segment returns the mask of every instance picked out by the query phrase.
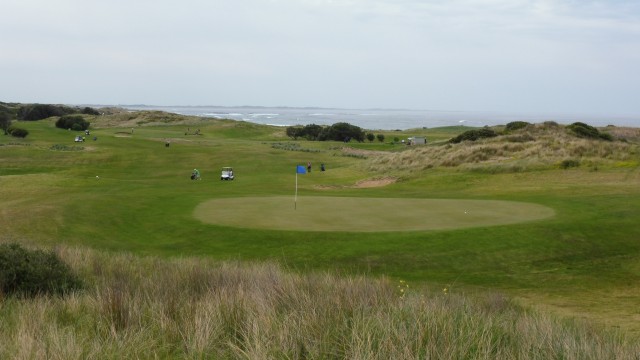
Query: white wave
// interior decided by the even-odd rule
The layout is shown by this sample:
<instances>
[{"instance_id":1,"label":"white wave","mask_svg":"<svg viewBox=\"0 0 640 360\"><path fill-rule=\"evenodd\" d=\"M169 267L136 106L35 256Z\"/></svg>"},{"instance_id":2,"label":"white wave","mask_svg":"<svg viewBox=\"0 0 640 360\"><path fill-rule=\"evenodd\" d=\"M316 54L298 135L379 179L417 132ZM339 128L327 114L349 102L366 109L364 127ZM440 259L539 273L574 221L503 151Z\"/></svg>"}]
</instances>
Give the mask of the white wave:
<instances>
[{"instance_id":1,"label":"white wave","mask_svg":"<svg viewBox=\"0 0 640 360\"><path fill-rule=\"evenodd\" d=\"M265 117L272 116L270 117L278 116L281 114L267 113L255 113L253 114L248 114L252 117Z\"/></svg>"}]
</instances>

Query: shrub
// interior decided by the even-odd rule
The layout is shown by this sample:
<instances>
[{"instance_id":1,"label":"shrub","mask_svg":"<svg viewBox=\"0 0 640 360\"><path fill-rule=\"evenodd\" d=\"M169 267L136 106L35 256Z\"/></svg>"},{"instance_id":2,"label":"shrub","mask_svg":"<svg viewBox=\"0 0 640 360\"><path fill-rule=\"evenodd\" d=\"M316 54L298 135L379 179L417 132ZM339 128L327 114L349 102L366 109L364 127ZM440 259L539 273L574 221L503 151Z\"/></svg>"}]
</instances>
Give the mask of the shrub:
<instances>
[{"instance_id":1,"label":"shrub","mask_svg":"<svg viewBox=\"0 0 640 360\"><path fill-rule=\"evenodd\" d=\"M560 164L560 166L562 169L566 169L574 167L579 167L580 165L580 161L575 159L565 159Z\"/></svg>"},{"instance_id":2,"label":"shrub","mask_svg":"<svg viewBox=\"0 0 640 360\"><path fill-rule=\"evenodd\" d=\"M385 138L384 134L377 134L376 137L379 142L384 142Z\"/></svg>"},{"instance_id":3,"label":"shrub","mask_svg":"<svg viewBox=\"0 0 640 360\"><path fill-rule=\"evenodd\" d=\"M4 130L4 135L8 135L9 134L8 129L10 128L11 124L11 113L10 109L4 106L0 105L0 129Z\"/></svg>"},{"instance_id":4,"label":"shrub","mask_svg":"<svg viewBox=\"0 0 640 360\"><path fill-rule=\"evenodd\" d=\"M100 112L90 107L86 107L82 109L75 107L71 107L62 105L42 104L28 104L20 107L17 112L17 117L19 120L32 121L40 120L55 116L61 116L75 114L99 115Z\"/></svg>"},{"instance_id":5,"label":"shrub","mask_svg":"<svg viewBox=\"0 0 640 360\"><path fill-rule=\"evenodd\" d=\"M89 107L84 107L81 112L82 114L91 115L100 115L100 112L97 110L93 108Z\"/></svg>"},{"instance_id":6,"label":"shrub","mask_svg":"<svg viewBox=\"0 0 640 360\"><path fill-rule=\"evenodd\" d=\"M449 140L450 143L459 143L463 141L475 141L479 139L484 138L496 137L497 133L493 130L486 127L485 128L469 130Z\"/></svg>"},{"instance_id":7,"label":"shrub","mask_svg":"<svg viewBox=\"0 0 640 360\"><path fill-rule=\"evenodd\" d=\"M331 140L348 142L353 139L357 140L359 142L363 142L365 138L365 133L360 127L343 122L333 124L329 127L324 127L318 137L318 140L323 141L329 141Z\"/></svg>"},{"instance_id":8,"label":"shrub","mask_svg":"<svg viewBox=\"0 0 640 360\"><path fill-rule=\"evenodd\" d=\"M71 129L75 131L80 131L89 129L90 123L85 120L82 116L78 115L66 115L61 117L56 121L55 126L62 129Z\"/></svg>"},{"instance_id":9,"label":"shrub","mask_svg":"<svg viewBox=\"0 0 640 360\"><path fill-rule=\"evenodd\" d=\"M15 137L24 138L29 134L28 130L20 128L19 128L12 127L8 129L8 133L12 136Z\"/></svg>"},{"instance_id":10,"label":"shrub","mask_svg":"<svg viewBox=\"0 0 640 360\"><path fill-rule=\"evenodd\" d=\"M523 121L516 121L506 124L505 130L509 131L513 131L521 129L526 127L531 124L530 123Z\"/></svg>"},{"instance_id":11,"label":"shrub","mask_svg":"<svg viewBox=\"0 0 640 360\"><path fill-rule=\"evenodd\" d=\"M367 140L371 142L373 142L375 139L375 135L372 133L367 133L366 136Z\"/></svg>"},{"instance_id":12,"label":"shrub","mask_svg":"<svg viewBox=\"0 0 640 360\"><path fill-rule=\"evenodd\" d=\"M297 139L300 135L303 128L302 126L297 125L295 126L291 126L286 128L286 135L294 139Z\"/></svg>"},{"instance_id":13,"label":"shrub","mask_svg":"<svg viewBox=\"0 0 640 360\"><path fill-rule=\"evenodd\" d=\"M69 267L52 252L46 252L39 250L28 250L17 244L0 244L0 294L12 295L33 296L45 294L63 294L81 288L81 282L71 271Z\"/></svg>"},{"instance_id":14,"label":"shrub","mask_svg":"<svg viewBox=\"0 0 640 360\"><path fill-rule=\"evenodd\" d=\"M576 122L566 127L573 132L577 136L583 138L601 139L603 140L612 141L613 137L607 133L600 133L598 129L596 128L581 122Z\"/></svg>"},{"instance_id":15,"label":"shrub","mask_svg":"<svg viewBox=\"0 0 640 360\"><path fill-rule=\"evenodd\" d=\"M579 137L588 138L598 138L600 132L595 128L584 123L580 122L576 122L566 127L573 132L573 133Z\"/></svg>"},{"instance_id":16,"label":"shrub","mask_svg":"<svg viewBox=\"0 0 640 360\"><path fill-rule=\"evenodd\" d=\"M33 121L44 119L55 116L61 116L72 113L77 112L71 108L63 106L46 104L32 104L28 105L25 105L19 108L17 115L18 120Z\"/></svg>"},{"instance_id":17,"label":"shrub","mask_svg":"<svg viewBox=\"0 0 640 360\"><path fill-rule=\"evenodd\" d=\"M604 133L600 132L599 134L599 138L608 141L613 141L614 139L612 135L608 133Z\"/></svg>"},{"instance_id":18,"label":"shrub","mask_svg":"<svg viewBox=\"0 0 640 360\"><path fill-rule=\"evenodd\" d=\"M305 138L308 140L317 140L323 128L322 126L314 124L310 124L305 126L296 125L296 126L287 127L286 132L287 136L296 139L300 137Z\"/></svg>"}]
</instances>

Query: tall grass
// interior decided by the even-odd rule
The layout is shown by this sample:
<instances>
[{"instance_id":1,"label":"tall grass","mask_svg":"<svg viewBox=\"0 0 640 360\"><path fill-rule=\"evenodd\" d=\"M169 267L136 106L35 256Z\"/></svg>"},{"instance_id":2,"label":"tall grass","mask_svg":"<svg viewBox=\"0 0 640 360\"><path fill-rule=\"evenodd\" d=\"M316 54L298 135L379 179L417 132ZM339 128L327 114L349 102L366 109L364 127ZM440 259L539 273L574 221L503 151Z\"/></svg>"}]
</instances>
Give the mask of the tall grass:
<instances>
[{"instance_id":1,"label":"tall grass","mask_svg":"<svg viewBox=\"0 0 640 360\"><path fill-rule=\"evenodd\" d=\"M626 141L608 141L578 138L570 134L562 127L549 127L541 124L533 126L499 137L474 141L468 141L457 144L415 147L410 147L401 152L377 154L377 156L369 158L366 166L368 171L383 172L394 171L415 172L437 167L458 168L468 170L478 170L494 172L516 172L546 168L558 168L564 160L575 159L588 166L614 166L620 162L635 161L637 165L640 148L637 143ZM620 137L629 132L618 131L615 138L626 139ZM629 139L636 139L630 135Z\"/></svg>"},{"instance_id":2,"label":"tall grass","mask_svg":"<svg viewBox=\"0 0 640 360\"><path fill-rule=\"evenodd\" d=\"M453 292L413 290L388 279L375 279L354 276L342 277L327 273L297 274L287 272L273 263L245 264L234 262L215 262L198 258L164 259L101 252L60 246L55 252L90 284L84 292L65 297L25 299L7 298L0 300L0 359L169 358L257 359L559 359L637 359L640 354L640 345L616 333L604 332L583 323L565 321L524 309L498 294L464 296Z\"/></svg>"}]
</instances>

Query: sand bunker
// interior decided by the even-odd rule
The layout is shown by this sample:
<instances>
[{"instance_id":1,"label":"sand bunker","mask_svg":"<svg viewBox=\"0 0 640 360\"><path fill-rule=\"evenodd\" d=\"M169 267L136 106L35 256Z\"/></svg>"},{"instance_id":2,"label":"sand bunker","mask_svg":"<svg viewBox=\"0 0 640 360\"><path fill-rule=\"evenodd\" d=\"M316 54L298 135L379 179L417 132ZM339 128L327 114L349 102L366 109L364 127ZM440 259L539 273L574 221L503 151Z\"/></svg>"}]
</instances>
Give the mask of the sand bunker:
<instances>
[{"instance_id":1,"label":"sand bunker","mask_svg":"<svg viewBox=\"0 0 640 360\"><path fill-rule=\"evenodd\" d=\"M390 177L385 178L366 180L365 180L357 182L354 187L357 188L368 188L381 187L395 183L397 179Z\"/></svg>"},{"instance_id":2,"label":"sand bunker","mask_svg":"<svg viewBox=\"0 0 640 360\"><path fill-rule=\"evenodd\" d=\"M507 201L439 199L362 198L348 197L298 197L297 201L292 197L258 197L213 199L198 205L194 211L194 216L201 221L212 224L233 227L280 230L366 232L437 230L511 224L548 218L555 214L553 209L537 204Z\"/></svg>"}]
</instances>

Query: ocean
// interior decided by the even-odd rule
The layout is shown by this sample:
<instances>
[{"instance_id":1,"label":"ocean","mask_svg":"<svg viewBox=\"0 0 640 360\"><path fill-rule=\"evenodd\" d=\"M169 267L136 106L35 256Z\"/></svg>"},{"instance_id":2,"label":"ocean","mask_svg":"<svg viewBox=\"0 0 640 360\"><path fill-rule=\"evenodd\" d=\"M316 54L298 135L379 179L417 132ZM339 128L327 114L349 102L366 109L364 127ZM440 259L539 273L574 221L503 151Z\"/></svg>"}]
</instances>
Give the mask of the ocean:
<instances>
[{"instance_id":1,"label":"ocean","mask_svg":"<svg viewBox=\"0 0 640 360\"><path fill-rule=\"evenodd\" d=\"M525 121L533 123L540 123L546 121L554 121L561 124L568 124L578 121L594 126L606 126L610 125L619 126L640 127L640 116L627 115L607 116L583 114L539 114L468 111L410 110L400 109L346 109L324 108L268 107L243 106L237 107L213 106L162 106L140 105L117 105L128 110L158 110L178 114L220 119L224 118L277 126L307 125L311 124L324 125L330 125L339 122L346 122L370 130L401 130L462 125L475 127L503 125L513 121Z\"/></svg>"}]
</instances>

